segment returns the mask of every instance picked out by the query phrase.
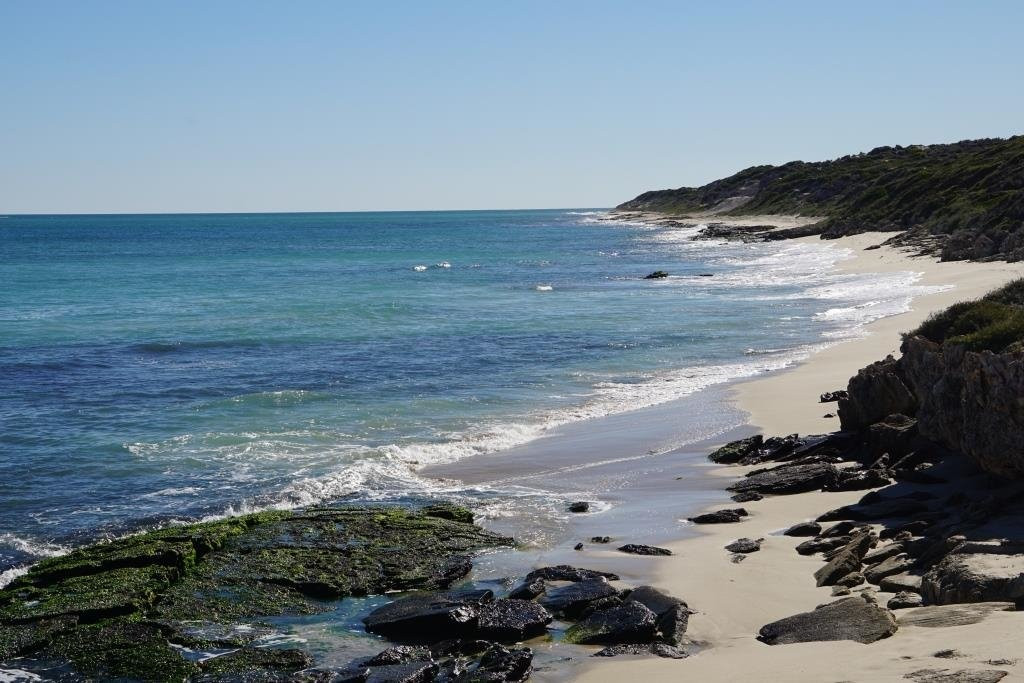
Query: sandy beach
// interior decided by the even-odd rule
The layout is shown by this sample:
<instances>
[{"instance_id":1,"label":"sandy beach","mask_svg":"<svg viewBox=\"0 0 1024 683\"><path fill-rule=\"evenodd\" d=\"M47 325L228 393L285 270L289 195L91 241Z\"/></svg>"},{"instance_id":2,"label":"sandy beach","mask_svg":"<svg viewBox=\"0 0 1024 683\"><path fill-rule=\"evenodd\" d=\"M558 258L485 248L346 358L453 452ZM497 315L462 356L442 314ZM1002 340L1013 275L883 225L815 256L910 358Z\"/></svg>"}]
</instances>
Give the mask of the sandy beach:
<instances>
[{"instance_id":1,"label":"sandy beach","mask_svg":"<svg viewBox=\"0 0 1024 683\"><path fill-rule=\"evenodd\" d=\"M697 528L695 536L668 544L675 555L657 560L654 585L686 600L697 613L690 619L689 638L711 646L685 660L622 658L590 664L575 679L603 683L638 678L654 681L686 680L709 681L903 681L908 673L924 669L992 669L994 661L1011 674L1002 680L1024 680L1024 663L1017 663L1024 640L1013 613L994 613L978 624L941 628L904 625L893 637L866 646L852 641L766 646L755 639L758 629L765 624L833 600L829 587L816 588L812 576L822 560L797 554L793 549L801 539L779 535L781 530L828 510L860 499L864 491L840 493L812 493L771 498L746 504L751 516L742 523ZM943 262L913 256L889 247L864 251L865 247L881 243L890 235L870 233L839 239L833 244L853 250L854 256L838 266L846 271L879 272L908 269L922 273L920 284L951 286L947 290L914 299L911 311L868 324L865 337L831 346L795 368L734 386L732 397L766 436L793 433L817 433L838 430L838 420L821 417L836 406L817 402L820 393L845 387L848 378L866 364L898 352L901 332L914 328L930 314L960 300L974 298L1024 274L1023 264ZM738 564L731 563L723 546L740 537L765 538L762 550ZM724 486L745 470L733 467L714 470ZM956 648L963 656L952 660L933 657L935 651Z\"/></svg>"}]
</instances>

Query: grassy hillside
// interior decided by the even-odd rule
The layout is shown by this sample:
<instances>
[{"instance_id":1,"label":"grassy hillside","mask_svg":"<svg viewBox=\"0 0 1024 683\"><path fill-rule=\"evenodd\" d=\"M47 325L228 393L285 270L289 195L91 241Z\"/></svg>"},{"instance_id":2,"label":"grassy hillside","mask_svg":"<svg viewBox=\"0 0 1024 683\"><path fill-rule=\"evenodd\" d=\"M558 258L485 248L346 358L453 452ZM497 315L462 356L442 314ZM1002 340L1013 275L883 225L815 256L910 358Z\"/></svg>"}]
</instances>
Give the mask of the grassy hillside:
<instances>
[{"instance_id":1,"label":"grassy hillside","mask_svg":"<svg viewBox=\"0 0 1024 683\"><path fill-rule=\"evenodd\" d=\"M711 211L725 215L773 213L824 216L817 228L825 239L867 231L904 232L896 241L918 245L930 251L940 251L944 260L985 259L1024 260L1024 135L1005 139L987 139L932 146L881 147L868 152L823 162L792 162L779 166L756 166L701 187L646 192L616 208L683 214Z\"/></svg>"}]
</instances>

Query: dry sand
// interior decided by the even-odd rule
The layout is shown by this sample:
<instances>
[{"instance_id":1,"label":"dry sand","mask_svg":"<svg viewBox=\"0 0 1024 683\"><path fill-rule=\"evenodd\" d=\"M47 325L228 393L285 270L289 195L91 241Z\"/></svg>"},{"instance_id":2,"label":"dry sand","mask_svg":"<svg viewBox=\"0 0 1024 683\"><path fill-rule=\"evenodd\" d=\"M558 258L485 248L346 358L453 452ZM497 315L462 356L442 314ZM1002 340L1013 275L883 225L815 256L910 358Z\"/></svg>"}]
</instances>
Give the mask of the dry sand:
<instances>
[{"instance_id":1,"label":"dry sand","mask_svg":"<svg viewBox=\"0 0 1024 683\"><path fill-rule=\"evenodd\" d=\"M1004 681L1024 681L1024 615L1018 612L996 612L978 624L943 628L904 626L891 638L868 645L848 641L767 646L754 639L762 625L832 600L829 588L816 588L811 574L821 565L820 557L801 557L793 549L802 540L777 534L797 521L812 519L824 511L859 499L864 492L817 493L771 498L745 505L752 515L742 523L700 527L700 535L670 544L674 556L656 559L655 585L686 600L699 613L692 616L688 636L710 647L685 660L623 657L588 664L574 680L608 683L628 680L717 682L721 681L834 682L906 681L906 674L923 669L975 670L994 669L1010 672ZM954 286L949 290L915 299L910 312L877 321L867 327L868 336L829 347L793 369L736 386L735 399L767 435L833 431L839 422L821 416L835 410L835 404L820 405L817 398L821 392L842 388L857 369L890 353L898 354L901 332L912 328L931 313L959 300L974 298L1014 278L1024 276L1023 264L983 263L940 263L928 258L914 258L888 247L863 252L864 247L884 241L889 235L867 234L840 239L835 244L855 250L855 257L840 264L844 270L870 272L910 270L922 273L921 284ZM723 546L739 537L766 538L763 549L738 564L731 563ZM953 659L935 658L934 652L954 648L964 655ZM729 479L743 473L738 468L722 468L715 472ZM1013 663L988 664L988 660L1009 660Z\"/></svg>"}]
</instances>

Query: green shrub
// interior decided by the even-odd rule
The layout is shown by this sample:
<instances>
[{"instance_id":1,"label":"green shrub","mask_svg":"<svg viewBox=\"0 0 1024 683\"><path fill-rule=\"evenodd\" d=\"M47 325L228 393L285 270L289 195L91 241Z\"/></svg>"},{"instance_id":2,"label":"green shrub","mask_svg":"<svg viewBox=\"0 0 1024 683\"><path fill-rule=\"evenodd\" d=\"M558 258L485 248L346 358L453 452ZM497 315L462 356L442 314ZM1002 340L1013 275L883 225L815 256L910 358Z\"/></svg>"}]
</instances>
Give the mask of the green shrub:
<instances>
[{"instance_id":1,"label":"green shrub","mask_svg":"<svg viewBox=\"0 0 1024 683\"><path fill-rule=\"evenodd\" d=\"M956 336L947 339L947 343L960 344L973 351L987 351L1000 352L1007 348L1024 339L1024 312L1019 309L1014 309L1007 316L993 322L973 332Z\"/></svg>"},{"instance_id":2,"label":"green shrub","mask_svg":"<svg viewBox=\"0 0 1024 683\"><path fill-rule=\"evenodd\" d=\"M976 301L960 302L929 317L920 327L908 334L908 336L922 336L937 343L949 343L962 345L973 351L989 350L997 353L1011 347L1018 348L1024 340L1024 279L1014 281Z\"/></svg>"}]
</instances>

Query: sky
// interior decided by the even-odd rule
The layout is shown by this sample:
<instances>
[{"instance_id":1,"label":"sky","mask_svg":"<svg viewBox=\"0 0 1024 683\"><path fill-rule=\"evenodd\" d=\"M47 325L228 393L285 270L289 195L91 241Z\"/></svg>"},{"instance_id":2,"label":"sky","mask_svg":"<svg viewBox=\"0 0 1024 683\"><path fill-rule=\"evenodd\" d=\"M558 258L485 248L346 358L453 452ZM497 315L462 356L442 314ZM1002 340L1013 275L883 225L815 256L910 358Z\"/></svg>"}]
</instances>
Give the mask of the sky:
<instances>
[{"instance_id":1,"label":"sky","mask_svg":"<svg viewBox=\"0 0 1024 683\"><path fill-rule=\"evenodd\" d=\"M1024 133L1024 2L863 1L859 2L676 2L530 1L417 2L102 1L0 0L0 213L43 213L334 211L586 207L608 207L649 189L699 185L755 164L833 158L883 145L932 143Z\"/></svg>"}]
</instances>

